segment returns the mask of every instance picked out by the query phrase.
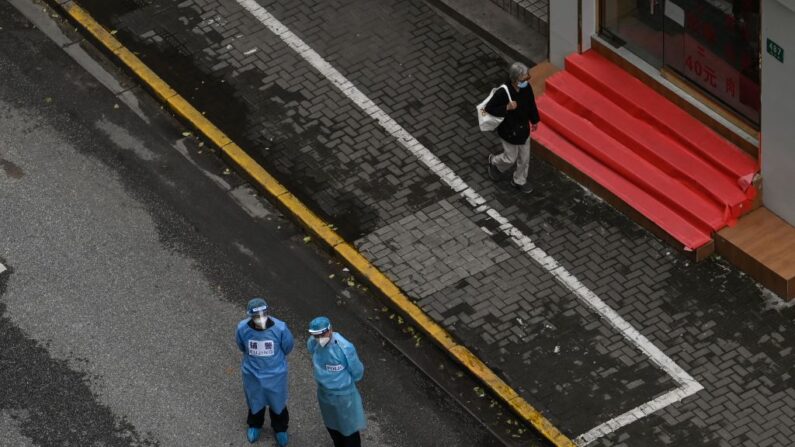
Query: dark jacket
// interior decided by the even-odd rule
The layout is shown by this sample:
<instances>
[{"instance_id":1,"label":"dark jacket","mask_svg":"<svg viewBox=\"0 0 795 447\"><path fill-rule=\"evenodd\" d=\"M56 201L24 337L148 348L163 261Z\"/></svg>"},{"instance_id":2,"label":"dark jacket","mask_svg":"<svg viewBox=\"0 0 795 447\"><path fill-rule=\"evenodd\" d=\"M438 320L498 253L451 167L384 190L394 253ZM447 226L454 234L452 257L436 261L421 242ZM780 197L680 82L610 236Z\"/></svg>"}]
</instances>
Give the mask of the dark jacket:
<instances>
[{"instance_id":1,"label":"dark jacket","mask_svg":"<svg viewBox=\"0 0 795 447\"><path fill-rule=\"evenodd\" d=\"M501 86L497 89L485 108L486 112L494 116L500 117L504 117L503 122L496 129L499 136L504 140L511 144L521 145L525 143L529 137L530 132L529 123L537 124L540 119L533 92L530 85L517 91L512 87L511 83L506 83L506 85L511 92L511 98L517 102L517 108L511 111L506 111L506 107L508 103L508 97L505 91Z\"/></svg>"}]
</instances>

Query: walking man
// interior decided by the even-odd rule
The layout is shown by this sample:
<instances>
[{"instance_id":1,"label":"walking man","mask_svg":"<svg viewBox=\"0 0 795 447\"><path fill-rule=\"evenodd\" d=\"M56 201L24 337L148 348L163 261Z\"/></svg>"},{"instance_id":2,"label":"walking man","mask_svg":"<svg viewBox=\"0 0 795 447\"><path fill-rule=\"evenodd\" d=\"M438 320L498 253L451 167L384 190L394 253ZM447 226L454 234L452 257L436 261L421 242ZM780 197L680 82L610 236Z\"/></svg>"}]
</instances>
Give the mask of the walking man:
<instances>
[{"instance_id":1,"label":"walking man","mask_svg":"<svg viewBox=\"0 0 795 447\"><path fill-rule=\"evenodd\" d=\"M294 340L292 334L284 322L269 316L269 307L263 298L255 298L249 301L247 308L247 317L238 324L236 334L236 342L243 355L241 369L244 389L248 406L248 422L247 438L250 443L256 442L259 438L261 430L264 424L265 410L268 409L274 435L279 446L286 446L288 442L288 433L289 414L286 406L288 365L286 356L293 350Z\"/></svg>"},{"instance_id":2,"label":"walking man","mask_svg":"<svg viewBox=\"0 0 795 447\"><path fill-rule=\"evenodd\" d=\"M361 445L360 432L366 425L361 397L355 384L363 378L364 367L359 359L354 346L340 334L333 331L329 318L321 316L310 321L309 330L310 336L307 342L307 347L312 356L314 376L318 386L317 395L323 421L333 441L335 447L357 447Z\"/></svg>"},{"instance_id":3,"label":"walking man","mask_svg":"<svg viewBox=\"0 0 795 447\"><path fill-rule=\"evenodd\" d=\"M509 81L505 84L510 91L510 98L504 88L498 88L484 109L491 115L504 118L496 130L501 140L503 151L499 155L490 154L488 160L488 172L491 180L499 180L505 172L515 165L511 185L522 193L529 193L533 191L532 185L528 178L530 158L530 132L536 130L540 119L533 92L529 82L531 76L528 67L522 63L516 62L509 67Z\"/></svg>"}]
</instances>

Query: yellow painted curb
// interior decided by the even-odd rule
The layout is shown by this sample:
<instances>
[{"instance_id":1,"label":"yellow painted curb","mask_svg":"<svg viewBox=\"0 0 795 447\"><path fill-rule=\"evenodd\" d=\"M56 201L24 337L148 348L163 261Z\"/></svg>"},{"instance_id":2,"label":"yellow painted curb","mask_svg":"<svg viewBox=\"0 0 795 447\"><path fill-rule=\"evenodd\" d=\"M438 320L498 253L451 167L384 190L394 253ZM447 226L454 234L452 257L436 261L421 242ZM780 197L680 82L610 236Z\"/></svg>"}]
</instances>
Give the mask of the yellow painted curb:
<instances>
[{"instance_id":1,"label":"yellow painted curb","mask_svg":"<svg viewBox=\"0 0 795 447\"><path fill-rule=\"evenodd\" d=\"M110 51L114 51L122 47L122 45L112 34L107 31L84 10L73 3L64 6L67 12L73 19L79 23L105 47Z\"/></svg>"},{"instance_id":2,"label":"yellow painted curb","mask_svg":"<svg viewBox=\"0 0 795 447\"><path fill-rule=\"evenodd\" d=\"M174 112L181 116L187 121L196 125L196 128L201 129L207 138L218 147L221 148L233 142L219 129L208 120L186 100L180 95L176 94L168 98L167 102Z\"/></svg>"},{"instance_id":3,"label":"yellow painted curb","mask_svg":"<svg viewBox=\"0 0 795 447\"><path fill-rule=\"evenodd\" d=\"M113 51L116 56L127 66L162 100L166 101L173 97L177 96L177 92L172 89L158 76L141 61L137 56L127 49L122 47ZM118 42L114 37L112 40Z\"/></svg>"},{"instance_id":4,"label":"yellow painted curb","mask_svg":"<svg viewBox=\"0 0 795 447\"><path fill-rule=\"evenodd\" d=\"M310 210L298 199L289 192L278 197L277 200L285 207L306 227L313 233L333 248L345 242L335 231L331 229L331 225L327 224L323 221Z\"/></svg>"},{"instance_id":5,"label":"yellow painted curb","mask_svg":"<svg viewBox=\"0 0 795 447\"><path fill-rule=\"evenodd\" d=\"M231 159L233 163L240 167L250 178L253 181L265 189L268 193L274 197L278 197L290 193L282 185L235 143L231 143L221 147L224 154Z\"/></svg>"},{"instance_id":6,"label":"yellow painted curb","mask_svg":"<svg viewBox=\"0 0 795 447\"><path fill-rule=\"evenodd\" d=\"M288 210L302 225L327 244L356 271L378 290L451 356L464 366L518 415L530 424L556 447L574 447L574 442L564 435L499 377L483 362L464 346L458 344L446 330L429 317L394 284L389 278L373 265L354 247L337 234L332 225L327 224L293 195L240 147L182 97L97 22L84 10L73 2L60 5L69 16L84 28L133 72L162 100L168 104L175 113L187 121L218 147L241 171Z\"/></svg>"}]
</instances>

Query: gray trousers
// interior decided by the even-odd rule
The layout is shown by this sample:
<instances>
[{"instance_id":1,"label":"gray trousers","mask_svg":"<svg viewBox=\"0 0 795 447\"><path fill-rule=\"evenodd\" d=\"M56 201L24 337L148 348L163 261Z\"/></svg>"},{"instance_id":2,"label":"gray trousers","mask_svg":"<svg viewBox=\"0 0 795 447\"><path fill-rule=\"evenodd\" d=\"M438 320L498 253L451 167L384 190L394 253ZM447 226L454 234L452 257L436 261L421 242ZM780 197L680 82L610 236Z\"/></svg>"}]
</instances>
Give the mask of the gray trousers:
<instances>
[{"instance_id":1,"label":"gray trousers","mask_svg":"<svg viewBox=\"0 0 795 447\"><path fill-rule=\"evenodd\" d=\"M513 175L513 182L518 185L523 185L527 182L529 170L530 154L530 137L524 144L520 145L510 144L504 140L500 139L503 149L502 153L493 157L492 161L495 167L501 172L505 172L515 164L516 168Z\"/></svg>"}]
</instances>

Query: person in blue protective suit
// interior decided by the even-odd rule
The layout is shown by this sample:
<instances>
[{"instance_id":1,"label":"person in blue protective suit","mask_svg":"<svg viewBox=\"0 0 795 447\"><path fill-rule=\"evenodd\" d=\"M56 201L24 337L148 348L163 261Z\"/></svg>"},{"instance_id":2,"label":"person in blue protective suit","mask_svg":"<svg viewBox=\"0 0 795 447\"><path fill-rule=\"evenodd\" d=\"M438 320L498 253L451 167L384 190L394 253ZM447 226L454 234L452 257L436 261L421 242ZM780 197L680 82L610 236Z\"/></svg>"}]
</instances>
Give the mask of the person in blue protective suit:
<instances>
[{"instance_id":1,"label":"person in blue protective suit","mask_svg":"<svg viewBox=\"0 0 795 447\"><path fill-rule=\"evenodd\" d=\"M274 435L279 446L286 446L288 442L288 433L289 414L287 408L288 370L287 355L293 350L294 340L292 334L285 323L269 315L269 307L263 298L255 298L249 301L247 308L247 317L238 324L236 334L236 342L243 355L241 370L246 400L249 408L247 420L248 425L247 436L249 442L253 443L258 440L264 423L265 410L268 409Z\"/></svg>"},{"instance_id":2,"label":"person in blue protective suit","mask_svg":"<svg viewBox=\"0 0 795 447\"><path fill-rule=\"evenodd\" d=\"M362 401L355 383L363 379L364 367L358 357L355 347L339 333L333 331L329 319L321 316L310 321L309 330L310 336L307 342L307 347L312 356L314 376L318 386L317 395L323 420L332 439L335 447L357 447L361 445L360 433L366 426Z\"/></svg>"}]
</instances>

